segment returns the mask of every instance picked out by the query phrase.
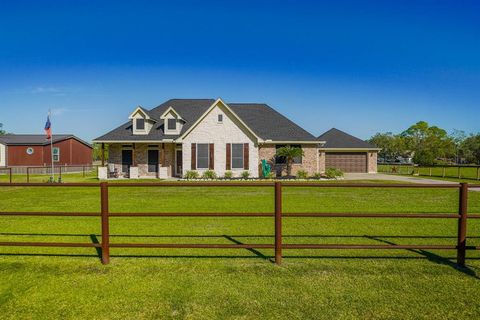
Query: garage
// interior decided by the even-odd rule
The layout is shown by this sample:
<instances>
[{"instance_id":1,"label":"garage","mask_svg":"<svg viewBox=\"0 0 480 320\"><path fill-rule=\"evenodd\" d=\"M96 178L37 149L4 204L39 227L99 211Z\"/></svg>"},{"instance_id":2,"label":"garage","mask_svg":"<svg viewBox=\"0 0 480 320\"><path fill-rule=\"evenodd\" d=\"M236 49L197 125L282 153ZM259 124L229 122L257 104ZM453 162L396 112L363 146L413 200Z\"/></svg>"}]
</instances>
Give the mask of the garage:
<instances>
[{"instance_id":1,"label":"garage","mask_svg":"<svg viewBox=\"0 0 480 320\"><path fill-rule=\"evenodd\" d=\"M334 168L342 170L344 172L355 172L366 173L368 165L367 164L367 153L359 152L326 152L325 155L325 169Z\"/></svg>"}]
</instances>

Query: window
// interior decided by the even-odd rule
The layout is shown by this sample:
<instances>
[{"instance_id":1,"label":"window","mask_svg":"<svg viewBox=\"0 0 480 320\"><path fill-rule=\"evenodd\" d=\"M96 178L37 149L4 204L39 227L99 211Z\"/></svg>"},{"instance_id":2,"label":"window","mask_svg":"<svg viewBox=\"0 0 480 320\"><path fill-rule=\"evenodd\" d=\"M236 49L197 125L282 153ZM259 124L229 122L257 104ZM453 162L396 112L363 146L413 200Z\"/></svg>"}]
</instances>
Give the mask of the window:
<instances>
[{"instance_id":1,"label":"window","mask_svg":"<svg viewBox=\"0 0 480 320\"><path fill-rule=\"evenodd\" d=\"M145 130L145 121L142 117L141 119L136 119L136 130Z\"/></svg>"},{"instance_id":2,"label":"window","mask_svg":"<svg viewBox=\"0 0 480 320\"><path fill-rule=\"evenodd\" d=\"M293 159L293 163L296 164L302 164L302 156L298 157L296 157ZM291 145L291 147L296 148L297 148L301 149L301 145Z\"/></svg>"},{"instance_id":3,"label":"window","mask_svg":"<svg viewBox=\"0 0 480 320\"><path fill-rule=\"evenodd\" d=\"M26 152L28 155L32 155L34 153L34 149L30 147L29 146L26 150Z\"/></svg>"},{"instance_id":4,"label":"window","mask_svg":"<svg viewBox=\"0 0 480 320\"><path fill-rule=\"evenodd\" d=\"M278 164L286 164L286 157L275 156L275 163ZM296 164L302 164L302 156L293 158L293 163ZM293 148L300 148L301 150L301 145L289 145ZM276 150L277 150L287 145L276 145Z\"/></svg>"},{"instance_id":5,"label":"window","mask_svg":"<svg viewBox=\"0 0 480 320\"><path fill-rule=\"evenodd\" d=\"M282 156L275 156L275 163L278 164L286 164L286 158ZM285 145L276 145L276 151L279 151L277 150L283 147L285 147Z\"/></svg>"},{"instance_id":6,"label":"window","mask_svg":"<svg viewBox=\"0 0 480 320\"><path fill-rule=\"evenodd\" d=\"M223 114L218 114L218 118L217 119L218 123L223 123Z\"/></svg>"},{"instance_id":7,"label":"window","mask_svg":"<svg viewBox=\"0 0 480 320\"><path fill-rule=\"evenodd\" d=\"M168 119L168 130L176 130L176 119Z\"/></svg>"},{"instance_id":8,"label":"window","mask_svg":"<svg viewBox=\"0 0 480 320\"><path fill-rule=\"evenodd\" d=\"M56 162L60 161L60 149L58 147L54 147L52 152L53 154L53 161Z\"/></svg>"},{"instance_id":9,"label":"window","mask_svg":"<svg viewBox=\"0 0 480 320\"><path fill-rule=\"evenodd\" d=\"M232 166L231 164L232 169L243 169L244 165L244 151L243 149L244 145L242 144L232 144Z\"/></svg>"},{"instance_id":10,"label":"window","mask_svg":"<svg viewBox=\"0 0 480 320\"><path fill-rule=\"evenodd\" d=\"M197 144L197 168L200 169L208 169L209 167L209 144Z\"/></svg>"}]
</instances>

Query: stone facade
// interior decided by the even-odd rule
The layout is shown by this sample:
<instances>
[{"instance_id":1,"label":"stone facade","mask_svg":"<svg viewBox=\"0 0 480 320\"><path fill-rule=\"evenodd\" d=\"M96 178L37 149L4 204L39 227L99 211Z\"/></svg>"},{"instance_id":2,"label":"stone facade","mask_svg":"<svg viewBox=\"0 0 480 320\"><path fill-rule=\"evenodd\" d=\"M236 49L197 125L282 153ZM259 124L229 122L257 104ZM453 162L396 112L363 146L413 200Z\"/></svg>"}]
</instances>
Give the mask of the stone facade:
<instances>
[{"instance_id":1,"label":"stone facade","mask_svg":"<svg viewBox=\"0 0 480 320\"><path fill-rule=\"evenodd\" d=\"M305 170L310 176L320 171L317 145L312 145L303 145L301 146L304 153L301 164L292 164L292 175L296 175L299 170ZM272 171L276 172L278 176L279 175L286 175L287 169L286 164L275 164L275 157L276 149L274 144L262 144L259 149L259 175L262 176L261 167L261 160L267 160L268 164L272 165Z\"/></svg>"},{"instance_id":2,"label":"stone facade","mask_svg":"<svg viewBox=\"0 0 480 320\"><path fill-rule=\"evenodd\" d=\"M156 177L158 173L152 172L148 172L148 150L154 147L148 147L153 144L137 143L127 148L134 150L134 162L133 166L138 166L139 177ZM172 176L175 160L174 148L175 144L166 144L158 144L159 156L159 164L161 164L162 158L162 152L164 152L164 162L163 166L167 168L168 176ZM122 171L122 149L126 148L128 147L123 147L123 144L109 144L109 163L114 165L120 176L126 176Z\"/></svg>"},{"instance_id":3,"label":"stone facade","mask_svg":"<svg viewBox=\"0 0 480 320\"><path fill-rule=\"evenodd\" d=\"M376 151L369 151L367 154L368 160L367 158L368 166L368 173L377 173L377 160L378 152Z\"/></svg>"},{"instance_id":4,"label":"stone facade","mask_svg":"<svg viewBox=\"0 0 480 320\"><path fill-rule=\"evenodd\" d=\"M259 161L258 150L255 137L222 105L218 104L205 117L183 140L182 146L183 156L183 175L191 169L191 156L192 144L197 143L214 143L214 170L219 177L224 176L226 169L226 143L234 143L249 144L249 161L248 170L250 173L250 177L258 177L258 165ZM237 169L231 169L233 175L239 177L244 170L243 168ZM201 174L208 169L199 169L195 169ZM220 114L223 118L221 122L217 121Z\"/></svg>"}]
</instances>

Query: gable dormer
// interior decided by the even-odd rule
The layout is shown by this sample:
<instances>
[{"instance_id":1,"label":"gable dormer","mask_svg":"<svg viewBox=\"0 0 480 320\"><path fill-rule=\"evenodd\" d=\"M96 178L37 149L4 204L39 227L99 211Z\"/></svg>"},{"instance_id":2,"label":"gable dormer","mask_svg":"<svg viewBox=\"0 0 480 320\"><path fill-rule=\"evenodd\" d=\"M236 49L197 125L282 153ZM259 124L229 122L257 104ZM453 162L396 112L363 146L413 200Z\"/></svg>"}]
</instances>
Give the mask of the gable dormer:
<instances>
[{"instance_id":1,"label":"gable dormer","mask_svg":"<svg viewBox=\"0 0 480 320\"><path fill-rule=\"evenodd\" d=\"M135 110L129 117L129 118L132 122L132 133L135 135L145 135L149 134L150 131L156 121L152 118L151 118L146 110L139 106L135 109Z\"/></svg>"},{"instance_id":2,"label":"gable dormer","mask_svg":"<svg viewBox=\"0 0 480 320\"><path fill-rule=\"evenodd\" d=\"M176 135L180 134L181 131L185 122L185 121L180 115L180 114L171 107L170 107L161 115L160 119L164 120L164 134L167 135Z\"/></svg>"}]
</instances>

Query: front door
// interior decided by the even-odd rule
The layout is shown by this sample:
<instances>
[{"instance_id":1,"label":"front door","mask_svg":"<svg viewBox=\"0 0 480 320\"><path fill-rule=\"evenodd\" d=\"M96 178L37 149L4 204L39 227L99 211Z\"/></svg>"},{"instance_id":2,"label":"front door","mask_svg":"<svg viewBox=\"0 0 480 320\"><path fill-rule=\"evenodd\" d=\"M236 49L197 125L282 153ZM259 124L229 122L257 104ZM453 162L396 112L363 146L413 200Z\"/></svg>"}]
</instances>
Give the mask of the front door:
<instances>
[{"instance_id":1,"label":"front door","mask_svg":"<svg viewBox=\"0 0 480 320\"><path fill-rule=\"evenodd\" d=\"M176 176L181 176L182 174L182 162L183 164L182 150L176 150L176 159L175 172Z\"/></svg>"},{"instance_id":2,"label":"front door","mask_svg":"<svg viewBox=\"0 0 480 320\"><path fill-rule=\"evenodd\" d=\"M127 174L129 173L129 169L133 162L132 150L126 149L128 150L122 150L122 172Z\"/></svg>"},{"instance_id":3,"label":"front door","mask_svg":"<svg viewBox=\"0 0 480 320\"><path fill-rule=\"evenodd\" d=\"M157 150L148 150L148 172L154 173L158 172L159 158L159 151Z\"/></svg>"}]
</instances>

